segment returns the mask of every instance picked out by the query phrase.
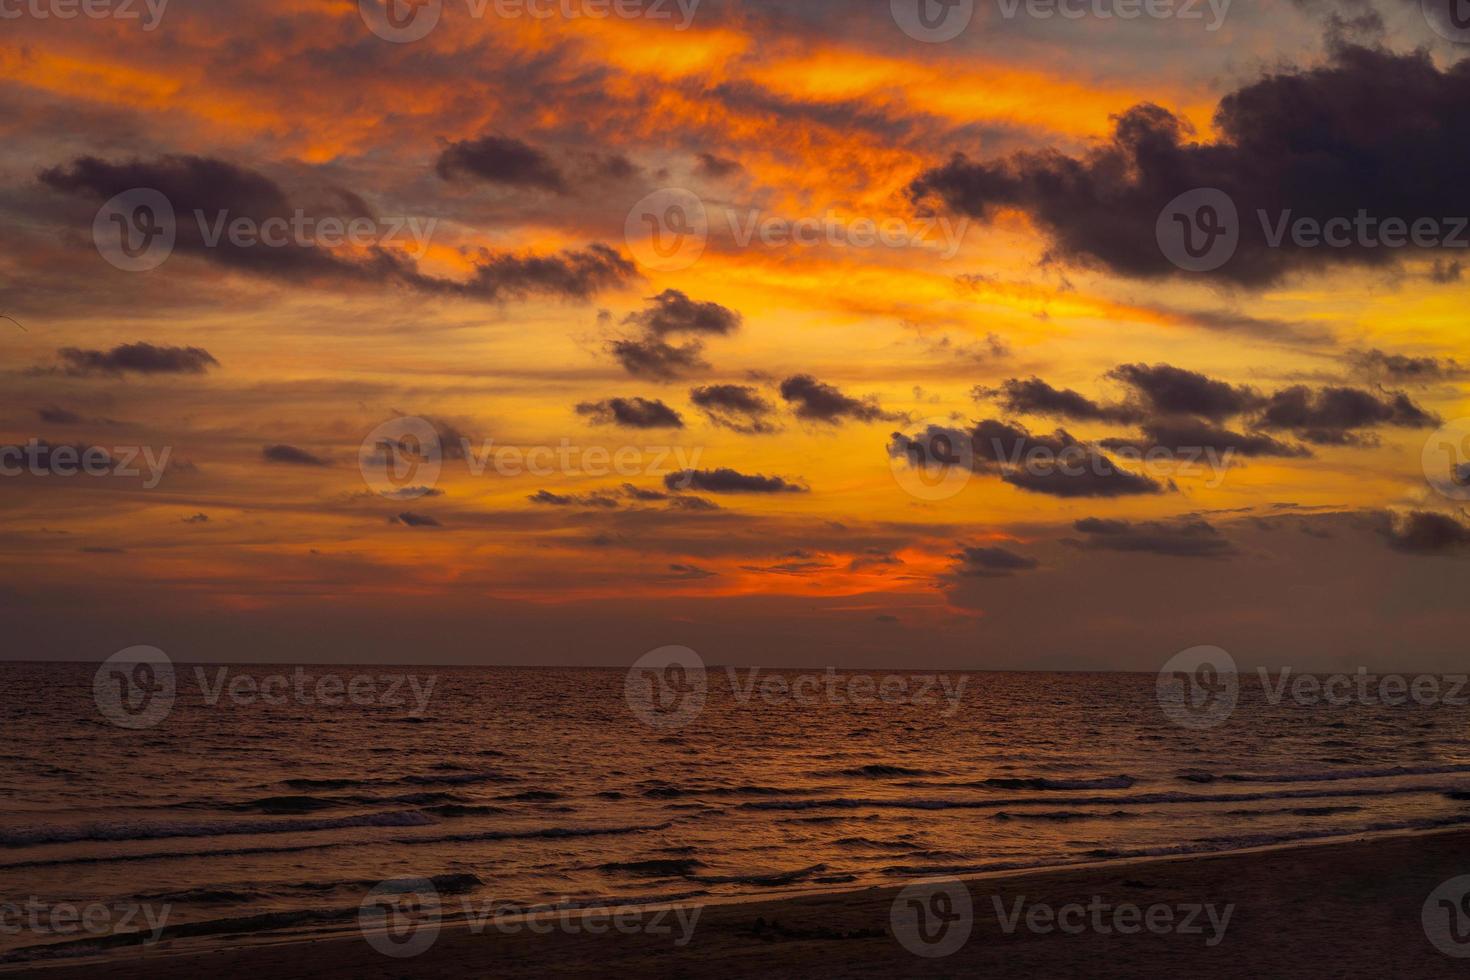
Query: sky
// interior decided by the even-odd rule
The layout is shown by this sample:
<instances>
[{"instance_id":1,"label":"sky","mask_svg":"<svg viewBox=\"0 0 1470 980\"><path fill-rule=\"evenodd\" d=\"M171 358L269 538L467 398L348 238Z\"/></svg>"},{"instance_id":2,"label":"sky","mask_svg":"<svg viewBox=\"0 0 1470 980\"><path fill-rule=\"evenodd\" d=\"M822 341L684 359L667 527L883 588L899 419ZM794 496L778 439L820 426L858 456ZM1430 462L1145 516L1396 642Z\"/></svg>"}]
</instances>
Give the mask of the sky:
<instances>
[{"instance_id":1,"label":"sky","mask_svg":"<svg viewBox=\"0 0 1470 980\"><path fill-rule=\"evenodd\" d=\"M1463 666L1470 578L1470 352L1465 341L1470 65L1452 24L1406 0L1189 4L1171 16L1120 18L1115 0L1071 4L1064 18L1037 0L948 6L869 2L441 2L388 18L379 0L154 3L63 19L52 0L0 0L0 352L0 598L10 659L97 660L142 643L182 660L619 665L671 643L727 664L1152 670L1185 647L1219 645L1247 667L1445 669Z\"/></svg>"}]
</instances>

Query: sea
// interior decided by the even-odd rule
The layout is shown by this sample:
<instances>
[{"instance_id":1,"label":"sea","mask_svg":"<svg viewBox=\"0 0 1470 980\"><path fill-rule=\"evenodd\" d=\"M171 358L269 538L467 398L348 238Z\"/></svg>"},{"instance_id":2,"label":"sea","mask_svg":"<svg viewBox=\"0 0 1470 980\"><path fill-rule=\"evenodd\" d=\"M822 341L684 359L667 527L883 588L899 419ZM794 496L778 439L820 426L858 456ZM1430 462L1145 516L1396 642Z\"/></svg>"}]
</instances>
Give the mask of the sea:
<instances>
[{"instance_id":1,"label":"sea","mask_svg":"<svg viewBox=\"0 0 1470 980\"><path fill-rule=\"evenodd\" d=\"M95 664L0 663L5 740L0 755L0 965L103 952L149 939L188 948L348 932L359 927L364 900L387 882L429 881L442 902L432 912L448 921L482 908L535 909L730 901L1122 858L1218 851L1380 832L1440 828L1470 822L1470 707L1441 703L1334 703L1273 697L1270 682L1242 673L1234 712L1206 727L1183 725L1162 708L1156 675L1123 673L816 671L709 668L697 712L651 713L624 669L387 666L175 665L166 714L132 701L119 713L123 688ZM101 909L86 934L24 910Z\"/></svg>"}]
</instances>

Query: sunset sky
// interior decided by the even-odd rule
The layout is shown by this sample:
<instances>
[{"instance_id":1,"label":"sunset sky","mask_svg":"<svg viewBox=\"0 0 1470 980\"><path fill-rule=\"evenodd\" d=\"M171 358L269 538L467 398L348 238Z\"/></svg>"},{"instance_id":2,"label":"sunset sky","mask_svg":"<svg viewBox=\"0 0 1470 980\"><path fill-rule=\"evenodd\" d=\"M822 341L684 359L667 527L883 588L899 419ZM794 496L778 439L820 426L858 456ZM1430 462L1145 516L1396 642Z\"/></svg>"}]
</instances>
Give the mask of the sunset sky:
<instances>
[{"instance_id":1,"label":"sunset sky","mask_svg":"<svg viewBox=\"0 0 1470 980\"><path fill-rule=\"evenodd\" d=\"M1196 644L1224 646L1244 665L1463 667L1470 540L1466 502L1429 485L1423 451L1434 432L1470 415L1466 248L1269 247L1254 213L1449 219L1470 214L1470 50L1431 31L1418 3L1237 2L1215 31L1199 20L1029 19L982 1L962 35L928 44L900 31L886 2L702 2L683 31L679 18L474 17L455 0L423 39L399 44L374 35L355 2L173 0L159 21L16 18L0 23L0 305L4 363L0 443L169 451L162 478L56 474L3 476L0 596L13 658L95 660L140 643L189 659L622 664L659 645L686 644L713 663L1151 669ZM941 430L1024 448L1096 443L1087 476L1015 473L977 457L952 496L926 493L908 441ZM1167 261L1154 234L1161 208L1194 187L1223 188L1242 214L1240 247L1220 269L1188 273ZM115 268L93 240L99 207L137 187L161 191L178 216L174 252L150 272ZM374 428L404 416L428 419L447 448L432 494L385 496L364 482L359 455ZM368 244L206 242L193 214L361 219L398 233ZM635 474L475 472L474 449L637 449ZM710 230L697 259L662 263L640 236L640 201L700 200ZM1148 465L1126 457L1155 446L1230 451L1226 469ZM784 240L781 220L838 229L804 245Z\"/></svg>"}]
</instances>

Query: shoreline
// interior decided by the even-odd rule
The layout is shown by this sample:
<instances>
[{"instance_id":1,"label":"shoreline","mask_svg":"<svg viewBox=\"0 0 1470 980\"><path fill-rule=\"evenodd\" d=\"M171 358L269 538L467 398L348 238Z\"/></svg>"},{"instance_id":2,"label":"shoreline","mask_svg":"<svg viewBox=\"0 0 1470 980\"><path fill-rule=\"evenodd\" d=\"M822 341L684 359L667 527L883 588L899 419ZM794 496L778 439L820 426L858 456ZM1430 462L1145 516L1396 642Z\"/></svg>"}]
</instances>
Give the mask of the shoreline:
<instances>
[{"instance_id":1,"label":"shoreline","mask_svg":"<svg viewBox=\"0 0 1470 980\"><path fill-rule=\"evenodd\" d=\"M1453 827L1424 830L1390 830L1209 852L1104 859L1038 868L1011 869L877 886L622 907L604 906L541 912L505 919L506 926L447 921L420 954L402 958L379 953L361 932L247 938L233 945L189 949L177 939L95 955L18 962L1 968L0 975L27 971L51 980L97 976L170 980L201 975L346 978L413 975L474 976L487 969L498 976L590 976L625 970L645 975L879 976L905 974L1062 975L1084 958L1094 976L1150 976L1312 976L1330 962L1337 976L1463 976L1463 965L1433 946L1420 916L1430 893L1445 880L1470 872L1470 828ZM892 915L900 891L921 904L959 880L972 900L972 933L953 953L933 958L904 948L915 943L914 924ZM1098 919L1077 935L1019 915L1101 902L1118 916L1128 909L1174 909L1177 932L1125 934ZM1217 942L1206 946L1200 929L1214 929ZM616 916L638 929L612 928ZM1194 910L1189 931L1184 928L1185 908Z\"/></svg>"}]
</instances>

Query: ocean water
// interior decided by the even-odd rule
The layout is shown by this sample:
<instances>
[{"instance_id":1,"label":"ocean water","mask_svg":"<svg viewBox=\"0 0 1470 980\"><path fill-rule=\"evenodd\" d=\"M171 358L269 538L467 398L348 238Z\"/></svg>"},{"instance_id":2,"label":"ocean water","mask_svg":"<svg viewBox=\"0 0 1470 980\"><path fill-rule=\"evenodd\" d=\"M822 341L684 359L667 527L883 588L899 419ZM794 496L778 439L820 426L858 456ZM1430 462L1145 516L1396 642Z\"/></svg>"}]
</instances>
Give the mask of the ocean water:
<instances>
[{"instance_id":1,"label":"ocean water","mask_svg":"<svg viewBox=\"0 0 1470 980\"><path fill-rule=\"evenodd\" d=\"M304 667L308 697L269 704L248 696L249 685L295 667L232 667L225 677L249 676L244 697L209 700L222 668L177 666L177 695L167 716L147 728L119 728L97 708L93 665L1 664L5 741L0 778L0 901L167 907L167 940L197 944L354 929L363 897L385 879L429 878L460 901L441 910L448 919L470 903L517 907L713 900L900 883L923 877L1141 855L1219 850L1368 831L1446 826L1470 820L1470 707L1270 703L1259 680L1244 676L1238 710L1221 726L1202 731L1176 725L1159 709L1154 674L967 673L960 699L856 704L818 696L799 704L743 696L751 675L711 669L703 711L678 727L651 727L630 707L619 669ZM358 674L434 679L424 712L405 683L395 704L314 702L314 680ZM4 962L91 950L95 937L3 930ZM840 672L842 690L862 672Z\"/></svg>"}]
</instances>

